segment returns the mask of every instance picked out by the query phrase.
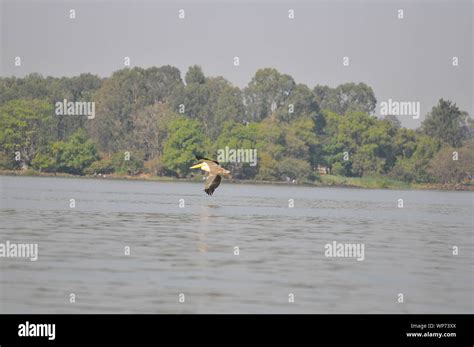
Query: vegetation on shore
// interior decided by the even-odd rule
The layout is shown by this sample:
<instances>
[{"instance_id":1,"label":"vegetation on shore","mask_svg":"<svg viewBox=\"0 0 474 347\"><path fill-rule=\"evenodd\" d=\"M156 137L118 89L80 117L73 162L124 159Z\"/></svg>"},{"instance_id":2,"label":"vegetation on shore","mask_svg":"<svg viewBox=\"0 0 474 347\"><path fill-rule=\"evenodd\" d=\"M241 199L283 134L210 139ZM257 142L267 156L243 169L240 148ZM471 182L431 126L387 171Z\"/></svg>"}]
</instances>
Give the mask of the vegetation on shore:
<instances>
[{"instance_id":1,"label":"vegetation on shore","mask_svg":"<svg viewBox=\"0 0 474 347\"><path fill-rule=\"evenodd\" d=\"M238 179L253 182L295 182L320 186L349 186L369 188L429 188L470 189L474 172L474 145L472 119L449 100L440 99L426 116L418 130L403 128L398 118L389 115L379 119L374 115L377 101L371 87L363 83L345 83L334 88L318 85L313 88L295 82L292 77L270 68L259 69L246 88L239 89L221 77L206 77L199 66L191 66L182 80L179 69L169 66L162 67L122 69L105 79L89 74L68 78L43 77L33 73L23 78L0 78L0 169L3 173L22 172L27 174L70 175L147 178L193 178L189 168L196 154L213 157L224 148L257 150L257 165L240 162L221 163ZM58 106L66 105L66 101L94 103L94 114L89 115L58 112ZM331 175L321 174L321 169L330 171Z\"/></svg>"}]
</instances>

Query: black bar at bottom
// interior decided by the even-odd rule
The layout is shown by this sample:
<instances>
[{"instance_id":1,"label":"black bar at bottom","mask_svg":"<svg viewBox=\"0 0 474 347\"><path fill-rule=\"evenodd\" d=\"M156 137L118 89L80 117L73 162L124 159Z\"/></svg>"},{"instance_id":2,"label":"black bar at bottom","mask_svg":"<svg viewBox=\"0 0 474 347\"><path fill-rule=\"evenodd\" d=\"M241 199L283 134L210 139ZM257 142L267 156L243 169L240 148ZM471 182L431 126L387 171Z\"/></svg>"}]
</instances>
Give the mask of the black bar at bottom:
<instances>
[{"instance_id":1,"label":"black bar at bottom","mask_svg":"<svg viewBox=\"0 0 474 347\"><path fill-rule=\"evenodd\" d=\"M0 315L0 347L29 345L40 346L48 345L65 346L81 345L86 346L102 343L109 346L116 343L120 345L170 345L170 341L179 344L186 342L200 345L209 343L223 345L233 342L246 345L259 340L267 342L288 340L293 342L304 341L313 345L356 345L374 342L381 346L396 345L404 346L409 345L474 346L473 315L88 315L6 315Z\"/></svg>"}]
</instances>

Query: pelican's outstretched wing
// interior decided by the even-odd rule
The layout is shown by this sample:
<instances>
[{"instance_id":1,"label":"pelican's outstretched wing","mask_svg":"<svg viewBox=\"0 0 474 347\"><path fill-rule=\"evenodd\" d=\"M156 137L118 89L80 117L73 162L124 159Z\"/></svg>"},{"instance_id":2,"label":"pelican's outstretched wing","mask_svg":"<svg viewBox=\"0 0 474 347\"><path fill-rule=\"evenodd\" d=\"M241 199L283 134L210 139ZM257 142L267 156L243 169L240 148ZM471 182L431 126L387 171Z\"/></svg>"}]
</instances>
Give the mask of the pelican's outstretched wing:
<instances>
[{"instance_id":1,"label":"pelican's outstretched wing","mask_svg":"<svg viewBox=\"0 0 474 347\"><path fill-rule=\"evenodd\" d=\"M212 174L212 173L208 175L206 182L204 191L209 195L212 195L215 190L220 184L221 180L221 176L220 175Z\"/></svg>"},{"instance_id":2,"label":"pelican's outstretched wing","mask_svg":"<svg viewBox=\"0 0 474 347\"><path fill-rule=\"evenodd\" d=\"M195 156L198 161L202 161L200 160L204 161L205 160L213 162L219 165L220 165L218 161L207 158L197 155Z\"/></svg>"}]
</instances>

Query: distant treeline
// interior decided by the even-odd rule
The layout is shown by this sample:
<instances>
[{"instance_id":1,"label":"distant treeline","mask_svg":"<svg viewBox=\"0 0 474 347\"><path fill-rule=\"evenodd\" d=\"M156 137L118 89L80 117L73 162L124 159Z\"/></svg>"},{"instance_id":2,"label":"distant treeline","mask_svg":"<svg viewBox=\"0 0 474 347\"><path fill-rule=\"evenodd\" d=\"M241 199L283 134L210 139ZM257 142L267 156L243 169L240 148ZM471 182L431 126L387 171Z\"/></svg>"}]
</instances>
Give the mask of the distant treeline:
<instances>
[{"instance_id":1,"label":"distant treeline","mask_svg":"<svg viewBox=\"0 0 474 347\"><path fill-rule=\"evenodd\" d=\"M397 117L390 116L380 119L374 116L377 101L371 87L363 83L345 83L334 88L318 85L313 88L295 82L292 77L271 68L259 69L246 88L239 89L222 77L206 77L199 66L190 66L183 81L179 69L169 66L118 70L108 79L89 74L68 78L43 77L33 73L23 78L0 78L0 168L9 170L26 168L44 172L62 172L74 174L123 174L134 175L145 173L156 175L184 177L190 174L189 165L193 163L195 154L216 157L218 149L257 149L258 161L256 167L245 163L228 163L223 166L233 171L233 176L240 179L313 181L319 179L318 166L326 168L334 175L349 176L383 176L408 182L465 183L474 172L474 145L471 118L451 101L441 99L425 117L419 129L413 130L402 127ZM90 117L62 111L58 114L57 103L70 102L94 102L94 115Z\"/></svg>"}]
</instances>

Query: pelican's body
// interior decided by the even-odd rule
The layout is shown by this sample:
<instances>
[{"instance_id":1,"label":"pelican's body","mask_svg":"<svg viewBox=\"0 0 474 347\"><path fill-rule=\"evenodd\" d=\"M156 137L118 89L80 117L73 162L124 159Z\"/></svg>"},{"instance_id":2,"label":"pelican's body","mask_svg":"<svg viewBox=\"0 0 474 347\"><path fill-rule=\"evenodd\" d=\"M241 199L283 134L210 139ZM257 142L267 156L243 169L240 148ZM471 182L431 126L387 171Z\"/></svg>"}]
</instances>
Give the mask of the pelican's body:
<instances>
[{"instance_id":1,"label":"pelican's body","mask_svg":"<svg viewBox=\"0 0 474 347\"><path fill-rule=\"evenodd\" d=\"M195 157L200 161L198 163L190 167L192 169L199 168L204 171L209 173L207 177L204 191L209 195L212 195L215 190L220 184L221 180L221 176L230 176L230 171L227 170L221 167L219 163L216 161L198 156Z\"/></svg>"}]
</instances>

